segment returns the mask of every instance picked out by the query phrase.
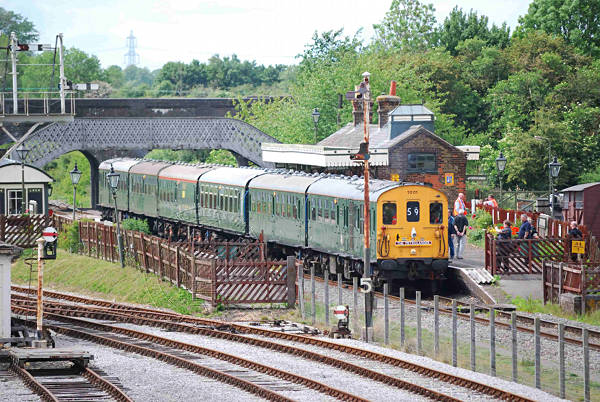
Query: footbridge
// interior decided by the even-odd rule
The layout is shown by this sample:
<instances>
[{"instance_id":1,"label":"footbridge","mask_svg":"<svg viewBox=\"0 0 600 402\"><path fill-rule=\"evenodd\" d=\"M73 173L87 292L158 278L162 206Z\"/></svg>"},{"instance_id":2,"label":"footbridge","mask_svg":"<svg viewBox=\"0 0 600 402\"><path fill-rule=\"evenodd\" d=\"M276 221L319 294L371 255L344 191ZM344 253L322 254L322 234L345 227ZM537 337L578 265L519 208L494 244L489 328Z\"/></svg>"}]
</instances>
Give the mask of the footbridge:
<instances>
[{"instance_id":1,"label":"footbridge","mask_svg":"<svg viewBox=\"0 0 600 402\"><path fill-rule=\"evenodd\" d=\"M168 109L163 104L161 109L153 108L130 109L125 113L114 113L114 108L109 112L95 107L88 107L81 118L77 112L71 122L53 123L31 131L19 140L29 151L26 162L40 168L63 154L74 151L81 151L89 161L91 169L91 191L92 207L95 207L98 199L98 166L102 160L121 156L142 157L152 149L194 150L205 149L225 149L231 151L240 166L246 166L249 161L259 166L272 167L271 163L262 161L261 143L279 141L243 121L225 117L187 117L191 114L188 108L182 108L178 103L182 100L175 100L175 107ZM15 151L16 145L6 153L13 159L19 160ZM118 117L114 115L124 115L129 117ZM130 117L136 114L141 117ZM103 116L106 112L110 117ZM216 114L224 113L220 110Z\"/></svg>"}]
</instances>

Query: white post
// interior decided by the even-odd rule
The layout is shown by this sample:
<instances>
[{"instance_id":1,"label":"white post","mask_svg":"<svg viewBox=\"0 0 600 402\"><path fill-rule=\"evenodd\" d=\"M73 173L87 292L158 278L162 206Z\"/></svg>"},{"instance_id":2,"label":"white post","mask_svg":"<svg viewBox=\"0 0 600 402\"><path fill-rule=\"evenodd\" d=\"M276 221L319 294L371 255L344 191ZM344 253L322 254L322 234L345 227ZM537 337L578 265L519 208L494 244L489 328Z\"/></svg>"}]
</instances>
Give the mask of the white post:
<instances>
[{"instance_id":1,"label":"white post","mask_svg":"<svg viewBox=\"0 0 600 402\"><path fill-rule=\"evenodd\" d=\"M18 92L17 87L17 59L16 55L17 49L17 38L15 32L11 32L10 38L11 46L11 61L12 73L11 71L12 79L13 105L13 114L18 114L18 103L17 96Z\"/></svg>"},{"instance_id":2,"label":"white post","mask_svg":"<svg viewBox=\"0 0 600 402\"><path fill-rule=\"evenodd\" d=\"M0 338L7 338L11 336L11 255L8 255L3 252L0 256Z\"/></svg>"},{"instance_id":3,"label":"white post","mask_svg":"<svg viewBox=\"0 0 600 402\"><path fill-rule=\"evenodd\" d=\"M65 94L66 80L64 72L64 65L63 38L63 34L59 32L59 65L60 63L59 69L60 89L59 87L60 95L61 114L65 114L66 109L65 108Z\"/></svg>"},{"instance_id":4,"label":"white post","mask_svg":"<svg viewBox=\"0 0 600 402\"><path fill-rule=\"evenodd\" d=\"M43 259L43 252L45 241L43 238L40 238L36 241L38 245L38 256L37 260L38 266L38 273L37 296L37 323L36 327L37 331L37 338L42 340L43 318L43 268L44 264Z\"/></svg>"}]
</instances>

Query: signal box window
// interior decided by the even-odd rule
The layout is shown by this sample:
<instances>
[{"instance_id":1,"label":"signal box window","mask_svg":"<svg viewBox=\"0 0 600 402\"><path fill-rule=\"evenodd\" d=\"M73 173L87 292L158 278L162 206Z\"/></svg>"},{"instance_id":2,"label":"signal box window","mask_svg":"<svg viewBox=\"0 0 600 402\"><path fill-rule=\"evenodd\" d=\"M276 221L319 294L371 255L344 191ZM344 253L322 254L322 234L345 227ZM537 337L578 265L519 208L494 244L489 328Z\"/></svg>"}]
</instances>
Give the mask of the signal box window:
<instances>
[{"instance_id":1,"label":"signal box window","mask_svg":"<svg viewBox=\"0 0 600 402\"><path fill-rule=\"evenodd\" d=\"M435 202L430 204L430 224L441 224L443 220L443 207L442 203Z\"/></svg>"},{"instance_id":2,"label":"signal box window","mask_svg":"<svg viewBox=\"0 0 600 402\"><path fill-rule=\"evenodd\" d=\"M418 222L420 219L420 211L419 202L417 201L408 201L407 204L406 214L406 218L407 222Z\"/></svg>"},{"instance_id":3,"label":"signal box window","mask_svg":"<svg viewBox=\"0 0 600 402\"><path fill-rule=\"evenodd\" d=\"M390 202L388 203L384 203L382 208L383 210L382 214L383 218L383 224L386 225L396 225L397 223L397 207L396 203L392 203Z\"/></svg>"},{"instance_id":4,"label":"signal box window","mask_svg":"<svg viewBox=\"0 0 600 402\"><path fill-rule=\"evenodd\" d=\"M407 171L413 173L421 173L425 172L434 173L436 172L436 159L435 154L431 153L408 153L408 162Z\"/></svg>"}]
</instances>

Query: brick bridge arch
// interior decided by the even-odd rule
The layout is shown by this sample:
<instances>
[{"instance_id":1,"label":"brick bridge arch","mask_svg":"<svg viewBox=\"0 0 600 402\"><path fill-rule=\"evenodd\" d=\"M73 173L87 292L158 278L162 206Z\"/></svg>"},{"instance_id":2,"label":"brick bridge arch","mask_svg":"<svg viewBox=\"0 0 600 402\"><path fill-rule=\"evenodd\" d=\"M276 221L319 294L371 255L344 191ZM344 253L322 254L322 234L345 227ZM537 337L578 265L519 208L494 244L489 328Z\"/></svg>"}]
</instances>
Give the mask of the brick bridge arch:
<instances>
[{"instance_id":1,"label":"brick bridge arch","mask_svg":"<svg viewBox=\"0 0 600 402\"><path fill-rule=\"evenodd\" d=\"M76 118L72 123L54 123L36 131L23 141L26 148L31 149L27 158L28 163L40 168L63 154L73 151L81 151L90 162L91 172L91 191L92 207L96 206L97 200L98 166L100 161L117 156L141 157L153 149L225 149L232 152L241 166L246 165L250 161L261 167L272 167L272 163L264 162L262 158L261 146L262 142L280 142L243 121L227 118ZM12 158L18 160L16 153L12 153Z\"/></svg>"}]
</instances>

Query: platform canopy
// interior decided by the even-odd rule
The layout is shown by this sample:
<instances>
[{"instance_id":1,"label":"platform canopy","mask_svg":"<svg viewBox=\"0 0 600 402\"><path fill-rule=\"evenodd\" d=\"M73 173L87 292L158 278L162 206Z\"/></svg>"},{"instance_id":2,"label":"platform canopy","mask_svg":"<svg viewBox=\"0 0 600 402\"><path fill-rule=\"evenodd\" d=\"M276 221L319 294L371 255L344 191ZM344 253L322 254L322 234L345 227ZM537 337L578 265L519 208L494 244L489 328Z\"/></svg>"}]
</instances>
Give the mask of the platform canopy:
<instances>
[{"instance_id":1,"label":"platform canopy","mask_svg":"<svg viewBox=\"0 0 600 402\"><path fill-rule=\"evenodd\" d=\"M20 162L5 158L0 160L0 184L21 183L22 181L21 163ZM24 169L24 179L25 183L50 183L54 182L54 179L44 171L31 165L25 164Z\"/></svg>"}]
</instances>

